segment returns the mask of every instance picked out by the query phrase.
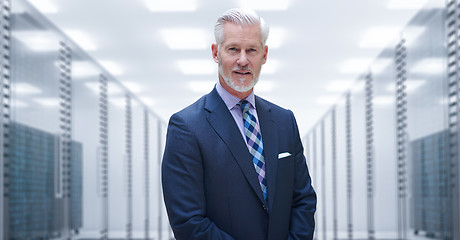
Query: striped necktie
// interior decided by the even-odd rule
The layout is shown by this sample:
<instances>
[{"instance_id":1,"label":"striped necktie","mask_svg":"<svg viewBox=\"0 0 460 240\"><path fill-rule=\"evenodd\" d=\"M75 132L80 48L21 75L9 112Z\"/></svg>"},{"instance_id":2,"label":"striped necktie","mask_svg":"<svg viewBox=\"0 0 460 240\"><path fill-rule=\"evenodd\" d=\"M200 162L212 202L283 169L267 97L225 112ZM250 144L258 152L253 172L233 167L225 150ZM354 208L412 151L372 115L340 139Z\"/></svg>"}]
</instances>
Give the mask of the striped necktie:
<instances>
[{"instance_id":1,"label":"striped necktie","mask_svg":"<svg viewBox=\"0 0 460 240\"><path fill-rule=\"evenodd\" d=\"M263 194L265 201L267 198L267 184L265 176L265 162L264 157L262 137L260 133L260 129L256 119L254 115L249 111L250 103L245 100L241 100L241 107L243 115L243 121L245 130L245 134L249 151L253 157L253 163L256 171L258 175L258 178Z\"/></svg>"}]
</instances>

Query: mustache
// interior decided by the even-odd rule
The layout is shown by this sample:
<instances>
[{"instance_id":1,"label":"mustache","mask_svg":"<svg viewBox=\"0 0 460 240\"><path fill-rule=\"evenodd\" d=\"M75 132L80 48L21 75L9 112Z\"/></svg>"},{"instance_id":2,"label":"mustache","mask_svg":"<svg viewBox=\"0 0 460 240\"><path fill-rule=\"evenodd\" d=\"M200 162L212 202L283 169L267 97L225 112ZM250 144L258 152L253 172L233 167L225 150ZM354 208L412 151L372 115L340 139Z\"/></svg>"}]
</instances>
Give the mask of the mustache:
<instances>
[{"instance_id":1,"label":"mustache","mask_svg":"<svg viewBox=\"0 0 460 240\"><path fill-rule=\"evenodd\" d=\"M234 71L248 71L252 74L254 74L253 68L252 70L251 68L247 66L245 67L236 67L231 70Z\"/></svg>"}]
</instances>

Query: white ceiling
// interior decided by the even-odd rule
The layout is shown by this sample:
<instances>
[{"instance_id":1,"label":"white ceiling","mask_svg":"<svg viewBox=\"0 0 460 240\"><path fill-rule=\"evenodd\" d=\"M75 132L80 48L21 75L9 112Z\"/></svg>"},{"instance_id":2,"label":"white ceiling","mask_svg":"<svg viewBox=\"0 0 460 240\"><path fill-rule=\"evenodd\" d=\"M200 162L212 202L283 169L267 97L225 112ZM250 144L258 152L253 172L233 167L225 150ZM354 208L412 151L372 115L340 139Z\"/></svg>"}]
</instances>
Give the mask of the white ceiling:
<instances>
[{"instance_id":1,"label":"white ceiling","mask_svg":"<svg viewBox=\"0 0 460 240\"><path fill-rule=\"evenodd\" d=\"M242 6L241 2L248 3L252 1L228 0L224 1L208 0L186 0L187 3L196 3L196 10L187 12L154 12L149 10L145 0L29 0L61 29L72 34L71 30L84 33L92 45L87 52L95 59L100 62L108 60L119 65L123 73L115 74L120 81L129 84L140 98L145 99L147 104L167 122L171 114L190 104L204 94L212 90L213 83L217 81L217 65L212 61L210 45L213 41L213 26L216 19L229 8ZM399 3L408 2L415 3L415 7L407 9L395 9L390 6L390 0L327 0L323 1L303 0L276 0L276 6L280 6L286 10L258 10L259 14L263 17L273 29L272 37L280 40L279 47L270 48L270 36L268 61L263 69L259 83L255 89L256 94L292 110L296 116L302 134L307 132L319 119L331 104L327 102L338 97L342 80L346 83L354 80L360 73L349 71L352 67L343 67L345 63L351 59L374 59L383 48L374 44L374 40L363 42L364 35L374 27L387 27L378 29L377 33L386 32L389 26L389 34L397 36L397 32L405 25L426 1L422 0L398 0ZM175 50L171 49L160 33L164 30L177 28L202 31L192 35L204 35L204 47L197 43L190 49ZM181 63L193 67L188 71L199 72L192 75L184 74L179 68ZM203 60L194 67L189 60ZM258 6L266 6L270 1L259 1ZM43 9L45 2L50 2L52 8ZM183 3L173 3L175 7L188 6ZM157 2L174 2L178 0L157 0ZM81 39L75 39L78 44ZM362 66L363 72L367 66Z\"/></svg>"}]
</instances>

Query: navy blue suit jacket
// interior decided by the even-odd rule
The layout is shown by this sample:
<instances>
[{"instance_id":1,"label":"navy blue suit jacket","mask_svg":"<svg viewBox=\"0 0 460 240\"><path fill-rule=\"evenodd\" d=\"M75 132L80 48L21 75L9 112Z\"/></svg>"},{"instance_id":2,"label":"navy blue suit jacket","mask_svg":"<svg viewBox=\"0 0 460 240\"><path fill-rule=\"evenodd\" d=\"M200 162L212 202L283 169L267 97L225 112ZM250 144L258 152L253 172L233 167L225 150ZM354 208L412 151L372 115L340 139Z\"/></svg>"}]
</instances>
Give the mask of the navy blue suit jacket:
<instances>
[{"instance_id":1,"label":"navy blue suit jacket","mask_svg":"<svg viewBox=\"0 0 460 240\"><path fill-rule=\"evenodd\" d=\"M215 88L211 93L207 94L193 104L172 116L169 123L165 150L162 165L162 179L164 198L171 226L177 239L202 239L217 240L221 239L254 240L313 239L314 224L314 215L316 208L316 195L312 187L295 118L292 113L256 96L255 101L264 147L268 197L264 200L248 148L232 116ZM290 156L279 159L279 153L290 153Z\"/></svg>"}]
</instances>

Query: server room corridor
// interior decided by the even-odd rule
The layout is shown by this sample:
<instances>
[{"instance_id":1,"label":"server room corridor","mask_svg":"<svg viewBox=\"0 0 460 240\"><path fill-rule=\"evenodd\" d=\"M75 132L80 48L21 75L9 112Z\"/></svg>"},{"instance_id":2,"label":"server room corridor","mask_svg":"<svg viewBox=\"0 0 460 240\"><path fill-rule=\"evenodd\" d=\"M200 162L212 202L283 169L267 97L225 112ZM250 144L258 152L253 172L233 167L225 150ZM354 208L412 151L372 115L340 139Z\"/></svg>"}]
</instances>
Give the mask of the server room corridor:
<instances>
[{"instance_id":1,"label":"server room corridor","mask_svg":"<svg viewBox=\"0 0 460 240\"><path fill-rule=\"evenodd\" d=\"M212 60L211 45L214 41L214 23L222 13L233 7L254 8L270 27L267 64L263 65L259 81L254 89L255 94L292 111L297 119L307 164L317 196L315 239L376 239L380 240L431 239L460 240L459 116L460 112L460 0L351 0L347 1L263 0L236 0L224 1L202 0L65 0L0 0L0 69L1 73L0 176L0 239L13 240L174 239L163 200L160 170L170 116L210 92L218 81L218 65Z\"/></svg>"}]
</instances>

